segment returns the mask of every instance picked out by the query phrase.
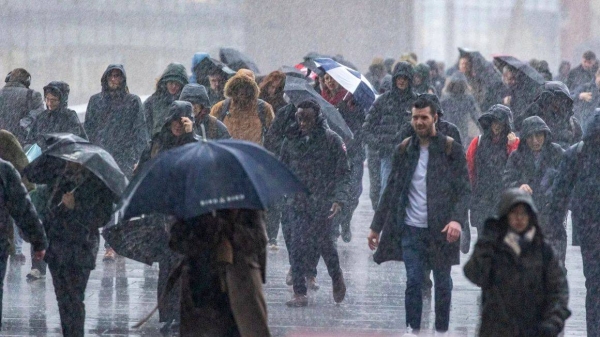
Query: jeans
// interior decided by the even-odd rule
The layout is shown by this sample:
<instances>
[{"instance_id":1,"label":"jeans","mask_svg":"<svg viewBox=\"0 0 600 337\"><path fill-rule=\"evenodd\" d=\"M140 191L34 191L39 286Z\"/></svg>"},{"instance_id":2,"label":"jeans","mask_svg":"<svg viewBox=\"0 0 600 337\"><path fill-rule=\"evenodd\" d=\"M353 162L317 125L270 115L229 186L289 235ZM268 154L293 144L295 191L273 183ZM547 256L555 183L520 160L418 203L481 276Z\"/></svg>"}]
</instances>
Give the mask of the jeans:
<instances>
[{"instance_id":1,"label":"jeans","mask_svg":"<svg viewBox=\"0 0 600 337\"><path fill-rule=\"evenodd\" d=\"M406 325L415 330L420 330L423 304L422 291L422 287L424 280L424 271L431 266L428 255L428 246L430 245L429 228L420 228L404 225L404 229L402 237L403 258L405 265L407 276L407 283L405 295ZM449 326L449 319L451 300L451 292L453 286L451 276L451 265L446 266L432 266L435 286L435 330L442 332L447 331Z\"/></svg>"},{"instance_id":2,"label":"jeans","mask_svg":"<svg viewBox=\"0 0 600 337\"><path fill-rule=\"evenodd\" d=\"M592 337L600 337L600 248L597 246L600 239L595 235L588 236L581 236L581 250L583 266L583 271L585 279L586 293L586 310L587 332L587 336Z\"/></svg>"},{"instance_id":3,"label":"jeans","mask_svg":"<svg viewBox=\"0 0 600 337\"><path fill-rule=\"evenodd\" d=\"M380 159L381 166L380 171L381 180L380 195L380 199L383 194L387 185L389 177L391 173L392 167L392 157L390 156L381 156Z\"/></svg>"}]
</instances>

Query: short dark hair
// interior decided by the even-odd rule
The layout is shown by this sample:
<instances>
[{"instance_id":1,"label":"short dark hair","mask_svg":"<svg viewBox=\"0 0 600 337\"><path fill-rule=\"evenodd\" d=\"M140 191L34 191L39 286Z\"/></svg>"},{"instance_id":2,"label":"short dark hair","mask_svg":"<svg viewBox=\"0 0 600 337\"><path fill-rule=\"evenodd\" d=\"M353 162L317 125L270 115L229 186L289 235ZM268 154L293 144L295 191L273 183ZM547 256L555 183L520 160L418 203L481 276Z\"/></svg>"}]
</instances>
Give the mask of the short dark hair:
<instances>
[{"instance_id":1,"label":"short dark hair","mask_svg":"<svg viewBox=\"0 0 600 337\"><path fill-rule=\"evenodd\" d=\"M297 108L308 109L313 109L317 115L320 113L321 108L319 104L314 100L310 99L311 100L307 100L300 102L297 106Z\"/></svg>"},{"instance_id":2,"label":"short dark hair","mask_svg":"<svg viewBox=\"0 0 600 337\"><path fill-rule=\"evenodd\" d=\"M435 101L433 97L436 95L432 94L419 94L413 104L412 107L418 109L423 109L429 107L430 107L430 112L432 116L436 116L438 112L438 105Z\"/></svg>"},{"instance_id":3,"label":"short dark hair","mask_svg":"<svg viewBox=\"0 0 600 337\"><path fill-rule=\"evenodd\" d=\"M594 52L590 50L584 52L583 57L584 59L589 61L590 60L596 60L596 56Z\"/></svg>"}]
</instances>

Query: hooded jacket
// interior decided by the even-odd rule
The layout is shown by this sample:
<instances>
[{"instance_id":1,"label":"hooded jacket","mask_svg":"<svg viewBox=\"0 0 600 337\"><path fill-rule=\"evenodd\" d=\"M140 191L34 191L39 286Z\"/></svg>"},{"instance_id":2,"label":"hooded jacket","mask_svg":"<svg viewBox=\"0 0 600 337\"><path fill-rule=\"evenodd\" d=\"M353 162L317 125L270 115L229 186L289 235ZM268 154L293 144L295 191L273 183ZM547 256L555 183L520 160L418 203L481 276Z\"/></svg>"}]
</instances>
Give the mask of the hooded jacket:
<instances>
[{"instance_id":1,"label":"hooded jacket","mask_svg":"<svg viewBox=\"0 0 600 337\"><path fill-rule=\"evenodd\" d=\"M456 125L460 133L462 139L469 139L469 120L471 120L479 127L478 120L480 114L477 102L473 96L467 92L458 90L457 89L462 88L467 89L468 85L466 77L462 73L458 72L450 77L449 82L444 93L441 98L441 107L444 112L444 117L447 121Z\"/></svg>"},{"instance_id":2,"label":"hooded jacket","mask_svg":"<svg viewBox=\"0 0 600 337\"><path fill-rule=\"evenodd\" d=\"M392 89L379 97L374 103L372 107L368 113L363 126L364 139L371 150L377 151L381 157L391 156L395 148L402 140L400 132L402 128L408 121L408 113L416 97L412 89L412 83L414 71L411 65L405 62L400 62L395 66L394 73L392 80ZM401 91L396 85L396 79L403 76L409 80L409 85L407 89Z\"/></svg>"},{"instance_id":3,"label":"hooded jacket","mask_svg":"<svg viewBox=\"0 0 600 337\"><path fill-rule=\"evenodd\" d=\"M202 135L202 126L204 126L207 139L227 139L231 138L226 126L216 118L207 114L201 119L196 119L194 124L198 135ZM207 92L204 86L195 83L191 83L184 86L180 95L179 100L189 102L193 104L199 104L208 109L212 108Z\"/></svg>"},{"instance_id":4,"label":"hooded jacket","mask_svg":"<svg viewBox=\"0 0 600 337\"><path fill-rule=\"evenodd\" d=\"M475 245L474 252L464 268L465 276L482 289L481 323L478 336L557 336L563 330L565 321L571 314L567 306L569 294L567 279L550 245L545 242L538 222L536 209L532 199L526 192L514 188L502 193L496 218L491 218L486 221L483 233ZM517 255L507 243L506 239L509 228L507 216L511 209L518 204L525 204L530 210L530 222L534 235L521 238L521 253Z\"/></svg>"},{"instance_id":5,"label":"hooded jacket","mask_svg":"<svg viewBox=\"0 0 600 337\"><path fill-rule=\"evenodd\" d=\"M131 178L134 166L149 140L140 98L136 95L129 93L127 87L127 77L124 67L118 63L108 66L101 78L102 91L92 96L88 103L84 125L90 142L106 149L113 157L127 177ZM111 91L108 87L108 75L115 69L120 71L123 76L123 83L117 90Z\"/></svg>"},{"instance_id":6,"label":"hooded jacket","mask_svg":"<svg viewBox=\"0 0 600 337\"><path fill-rule=\"evenodd\" d=\"M552 142L552 133L544 121L538 115L525 119L522 125L521 137L523 140L519 145L517 150L511 153L505 168L503 176L504 186L508 188L517 188L524 184L529 185L533 191L532 197L540 212L540 225L544 230L544 234L553 237L560 235L566 239L566 233L563 226L549 227L553 224L547 223L547 211L546 206L549 202L550 190L556 176L557 170L564 151L558 144ZM537 157L531 150L527 144L527 138L542 131L545 135L545 140L540 152Z\"/></svg>"},{"instance_id":7,"label":"hooded jacket","mask_svg":"<svg viewBox=\"0 0 600 337\"><path fill-rule=\"evenodd\" d=\"M87 140L87 135L78 118L77 113L73 110L68 109L68 98L70 90L68 83L60 81L53 81L44 87L44 94L49 93L58 97L60 101L59 106L56 110L52 111L47 109L37 116L33 122L26 139L27 144L37 143L42 149L46 149L45 141L42 135L52 133L71 133Z\"/></svg>"},{"instance_id":8,"label":"hooded jacket","mask_svg":"<svg viewBox=\"0 0 600 337\"><path fill-rule=\"evenodd\" d=\"M428 65L421 63L416 66L414 70L416 75L420 76L422 80L420 85L415 85L413 89L416 94L429 93L438 95L438 93L435 88L431 84L430 68Z\"/></svg>"},{"instance_id":9,"label":"hooded jacket","mask_svg":"<svg viewBox=\"0 0 600 337\"><path fill-rule=\"evenodd\" d=\"M152 137L161 130L163 121L167 118L169 107L173 101L179 98L181 91L172 96L167 89L167 83L170 81L178 82L182 89L188 82L187 73L185 68L182 64L176 63L170 63L167 67L159 79L157 83L155 92L144 102L144 111L148 130L148 134Z\"/></svg>"},{"instance_id":10,"label":"hooded jacket","mask_svg":"<svg viewBox=\"0 0 600 337\"><path fill-rule=\"evenodd\" d=\"M315 126L308 135L302 136L296 123L289 128L287 138L283 141L281 153L281 160L310 191L310 195L298 194L288 201L293 209L314 212L318 216L326 216L334 201L345 205L348 200L348 187L350 168L345 146L340 136L328 128L323 115L319 112Z\"/></svg>"},{"instance_id":11,"label":"hooded jacket","mask_svg":"<svg viewBox=\"0 0 600 337\"><path fill-rule=\"evenodd\" d=\"M503 85L500 74L495 69L491 62L487 61L478 51L470 51L460 48L459 49L460 57L468 57L471 62L472 70L470 74L465 74L473 95L477 102L481 111L487 111L494 105L502 102L502 95L504 91ZM458 66L456 66L456 70L458 70Z\"/></svg>"},{"instance_id":12,"label":"hooded jacket","mask_svg":"<svg viewBox=\"0 0 600 337\"><path fill-rule=\"evenodd\" d=\"M561 82L553 81L549 81L544 84L541 92L527 110L526 116L539 116L544 120L552 132L553 136L553 141L565 148L581 140L582 134L582 130L579 121L573 117L573 100L566 85ZM560 111L557 113L550 108L554 104L560 104Z\"/></svg>"},{"instance_id":13,"label":"hooded jacket","mask_svg":"<svg viewBox=\"0 0 600 337\"><path fill-rule=\"evenodd\" d=\"M12 71L7 78L6 85L0 91L0 129L4 129L14 134L22 145L24 144L27 136L27 131L21 126L20 121L28 116L31 111L43 111L43 104L42 95L38 92L28 88L31 80L31 76L25 69L17 68Z\"/></svg>"},{"instance_id":14,"label":"hooded jacket","mask_svg":"<svg viewBox=\"0 0 600 337\"><path fill-rule=\"evenodd\" d=\"M190 77L189 78L189 83L198 83L197 79L197 75L195 71L194 71L200 62L206 58L210 57L211 56L207 53L203 52L198 52L193 55L191 66L192 73Z\"/></svg>"},{"instance_id":15,"label":"hooded jacket","mask_svg":"<svg viewBox=\"0 0 600 337\"><path fill-rule=\"evenodd\" d=\"M225 88L225 94L228 99L228 111L222 111L227 100L219 102L212 107L210 115L222 121L226 126L232 138L249 141L263 146L263 139L271 125L274 118L274 113L271 105L258 98L259 94L259 88L255 81L246 75L238 73L227 81ZM236 95L243 90L251 90L253 102L249 107L241 109L236 105ZM264 115L262 121L259 115L261 108ZM258 107L262 104L262 108Z\"/></svg>"},{"instance_id":16,"label":"hooded jacket","mask_svg":"<svg viewBox=\"0 0 600 337\"><path fill-rule=\"evenodd\" d=\"M29 163L28 159L26 155L18 141L14 135L9 132L5 130L0 130L0 158L11 163L14 167L22 176L23 170ZM28 191L34 190L35 185L31 183L24 177L22 177L22 181Z\"/></svg>"}]
</instances>

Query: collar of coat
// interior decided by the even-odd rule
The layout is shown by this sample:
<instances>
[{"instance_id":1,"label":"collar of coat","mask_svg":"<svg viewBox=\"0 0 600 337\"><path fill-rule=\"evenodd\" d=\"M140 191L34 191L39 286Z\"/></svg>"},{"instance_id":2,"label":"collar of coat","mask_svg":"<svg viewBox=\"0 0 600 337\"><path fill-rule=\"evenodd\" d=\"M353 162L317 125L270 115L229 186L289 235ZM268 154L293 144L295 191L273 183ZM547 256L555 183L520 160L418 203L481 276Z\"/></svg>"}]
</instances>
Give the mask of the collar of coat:
<instances>
[{"instance_id":1,"label":"collar of coat","mask_svg":"<svg viewBox=\"0 0 600 337\"><path fill-rule=\"evenodd\" d=\"M527 242L532 242L535 236L536 232L536 227L532 226L527 232L521 235L512 231L513 230L508 230L504 238L503 242L511 248L517 256L521 256L522 248L519 241L524 240Z\"/></svg>"}]
</instances>

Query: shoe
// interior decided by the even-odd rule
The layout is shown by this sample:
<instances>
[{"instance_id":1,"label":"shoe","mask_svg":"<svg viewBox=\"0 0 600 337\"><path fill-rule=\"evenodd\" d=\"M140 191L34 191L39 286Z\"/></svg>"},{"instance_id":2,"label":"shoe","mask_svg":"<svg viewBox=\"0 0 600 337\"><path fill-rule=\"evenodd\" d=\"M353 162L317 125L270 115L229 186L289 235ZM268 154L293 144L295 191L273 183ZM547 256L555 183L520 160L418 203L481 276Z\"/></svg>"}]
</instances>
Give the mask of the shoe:
<instances>
[{"instance_id":1,"label":"shoe","mask_svg":"<svg viewBox=\"0 0 600 337\"><path fill-rule=\"evenodd\" d=\"M350 242L352 238L352 233L349 224L346 226L342 226L341 236L343 241L347 243L349 243Z\"/></svg>"},{"instance_id":2,"label":"shoe","mask_svg":"<svg viewBox=\"0 0 600 337\"><path fill-rule=\"evenodd\" d=\"M110 247L106 249L103 259L103 262L114 262L116 258L116 252Z\"/></svg>"},{"instance_id":3,"label":"shoe","mask_svg":"<svg viewBox=\"0 0 600 337\"><path fill-rule=\"evenodd\" d=\"M273 251L278 251L279 249L278 245L276 244L278 243L272 243L270 244L269 245L269 249Z\"/></svg>"},{"instance_id":4,"label":"shoe","mask_svg":"<svg viewBox=\"0 0 600 337\"><path fill-rule=\"evenodd\" d=\"M311 290L315 291L319 290L320 286L318 285L316 281L316 277L310 276L311 277L306 277L307 288Z\"/></svg>"},{"instance_id":5,"label":"shoe","mask_svg":"<svg viewBox=\"0 0 600 337\"><path fill-rule=\"evenodd\" d=\"M41 273L38 269L32 269L26 276L27 281L33 281L45 278L46 275Z\"/></svg>"},{"instance_id":6,"label":"shoe","mask_svg":"<svg viewBox=\"0 0 600 337\"><path fill-rule=\"evenodd\" d=\"M26 258L24 254L22 253L16 253L12 255L11 256L11 260L17 263L24 264L26 263Z\"/></svg>"},{"instance_id":7,"label":"shoe","mask_svg":"<svg viewBox=\"0 0 600 337\"><path fill-rule=\"evenodd\" d=\"M285 303L289 307L304 307L308 305L308 298L306 295L294 294L293 298Z\"/></svg>"},{"instance_id":8,"label":"shoe","mask_svg":"<svg viewBox=\"0 0 600 337\"><path fill-rule=\"evenodd\" d=\"M346 293L346 287L343 275L341 272L340 275L335 281L334 279L332 284L333 288L333 296L335 303L340 303L344 300Z\"/></svg>"},{"instance_id":9,"label":"shoe","mask_svg":"<svg viewBox=\"0 0 600 337\"><path fill-rule=\"evenodd\" d=\"M293 279L292 275L291 266L286 276L286 285L291 286L293 285Z\"/></svg>"}]
</instances>

